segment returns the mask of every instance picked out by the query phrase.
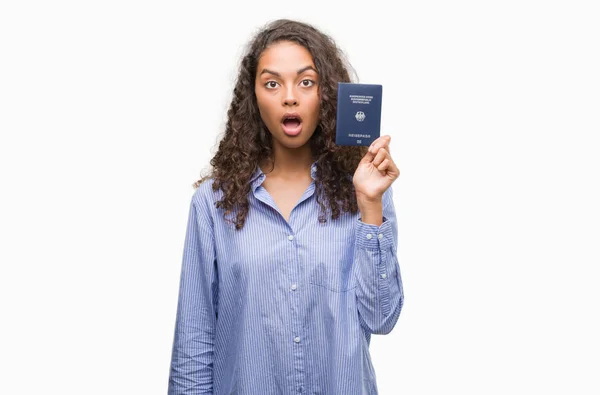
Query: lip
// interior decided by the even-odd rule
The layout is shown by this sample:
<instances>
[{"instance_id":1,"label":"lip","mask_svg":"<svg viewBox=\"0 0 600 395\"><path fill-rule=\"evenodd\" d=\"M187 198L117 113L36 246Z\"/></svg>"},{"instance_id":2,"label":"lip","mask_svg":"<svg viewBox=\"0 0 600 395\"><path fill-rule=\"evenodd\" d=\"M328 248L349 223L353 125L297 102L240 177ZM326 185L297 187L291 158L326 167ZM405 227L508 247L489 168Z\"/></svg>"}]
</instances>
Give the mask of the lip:
<instances>
[{"instance_id":1,"label":"lip","mask_svg":"<svg viewBox=\"0 0 600 395\"><path fill-rule=\"evenodd\" d=\"M281 121L282 122L287 118L296 118L300 120L300 122L302 122L302 118L300 116L297 112L289 112L287 113L286 113L282 116Z\"/></svg>"},{"instance_id":2,"label":"lip","mask_svg":"<svg viewBox=\"0 0 600 395\"><path fill-rule=\"evenodd\" d=\"M282 117L281 122L282 128L285 134L289 136L294 136L299 135L302 130L302 120L298 113L293 112L295 113L287 113ZM300 122L298 126L296 127L288 127L284 124L284 120L288 118L297 118Z\"/></svg>"},{"instance_id":3,"label":"lip","mask_svg":"<svg viewBox=\"0 0 600 395\"><path fill-rule=\"evenodd\" d=\"M290 128L282 124L282 128L285 134L289 136L294 136L299 135L302 129L302 123L300 123L297 127L293 128Z\"/></svg>"}]
</instances>

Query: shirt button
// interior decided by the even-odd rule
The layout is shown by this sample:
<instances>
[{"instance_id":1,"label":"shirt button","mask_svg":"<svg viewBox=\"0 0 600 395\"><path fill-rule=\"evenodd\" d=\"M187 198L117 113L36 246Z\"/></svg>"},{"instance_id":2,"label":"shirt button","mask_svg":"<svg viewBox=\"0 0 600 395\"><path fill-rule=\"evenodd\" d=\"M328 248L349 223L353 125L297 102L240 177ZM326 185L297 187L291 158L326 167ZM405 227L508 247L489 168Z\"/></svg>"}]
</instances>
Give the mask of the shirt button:
<instances>
[{"instance_id":1,"label":"shirt button","mask_svg":"<svg viewBox=\"0 0 600 395\"><path fill-rule=\"evenodd\" d=\"M291 287L292 290L296 290L297 286L296 284L293 284Z\"/></svg>"},{"instance_id":2,"label":"shirt button","mask_svg":"<svg viewBox=\"0 0 600 395\"><path fill-rule=\"evenodd\" d=\"M385 279L387 276L385 273L383 274L381 274L381 278Z\"/></svg>"},{"instance_id":3,"label":"shirt button","mask_svg":"<svg viewBox=\"0 0 600 395\"><path fill-rule=\"evenodd\" d=\"M292 241L294 238L294 236L293 235L289 235L288 238L288 240Z\"/></svg>"},{"instance_id":4,"label":"shirt button","mask_svg":"<svg viewBox=\"0 0 600 395\"><path fill-rule=\"evenodd\" d=\"M368 234L366 235L367 239L371 239L372 238L372 234Z\"/></svg>"},{"instance_id":5,"label":"shirt button","mask_svg":"<svg viewBox=\"0 0 600 395\"><path fill-rule=\"evenodd\" d=\"M383 234L378 234L378 238L381 239L383 238Z\"/></svg>"},{"instance_id":6,"label":"shirt button","mask_svg":"<svg viewBox=\"0 0 600 395\"><path fill-rule=\"evenodd\" d=\"M295 337L294 340L294 342L299 343L300 341L300 337Z\"/></svg>"}]
</instances>

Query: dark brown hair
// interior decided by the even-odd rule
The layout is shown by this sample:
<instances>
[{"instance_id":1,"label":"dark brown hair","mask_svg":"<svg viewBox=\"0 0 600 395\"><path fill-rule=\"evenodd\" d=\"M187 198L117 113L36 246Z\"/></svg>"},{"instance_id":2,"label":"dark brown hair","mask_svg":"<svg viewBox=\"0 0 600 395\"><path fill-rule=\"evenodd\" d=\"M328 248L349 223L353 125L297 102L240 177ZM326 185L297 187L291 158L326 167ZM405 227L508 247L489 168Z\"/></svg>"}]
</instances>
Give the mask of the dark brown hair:
<instances>
[{"instance_id":1,"label":"dark brown hair","mask_svg":"<svg viewBox=\"0 0 600 395\"><path fill-rule=\"evenodd\" d=\"M321 100L319 122L309 142L313 157L316 162L315 191L320 209L319 222L326 222L326 213L329 208L332 220L338 218L342 210L357 213L358 207L351 177L361 159L367 151L367 147L348 147L335 145L337 93L337 82L352 82L347 69L352 69L341 51L330 37L307 23L284 19L271 22L261 29L250 42L242 59L227 116L226 126L216 153L210 162L212 168L209 174L194 183L195 189L207 179L213 178L213 191L223 190L223 200L216 202L216 207L224 210L224 219L235 224L237 230L243 227L249 208L250 179L259 164L266 160L273 161L271 135L260 117L254 89L258 60L263 51L273 44L282 41L291 41L303 46L310 52L319 76L319 93ZM233 213L233 220L226 217Z\"/></svg>"}]
</instances>

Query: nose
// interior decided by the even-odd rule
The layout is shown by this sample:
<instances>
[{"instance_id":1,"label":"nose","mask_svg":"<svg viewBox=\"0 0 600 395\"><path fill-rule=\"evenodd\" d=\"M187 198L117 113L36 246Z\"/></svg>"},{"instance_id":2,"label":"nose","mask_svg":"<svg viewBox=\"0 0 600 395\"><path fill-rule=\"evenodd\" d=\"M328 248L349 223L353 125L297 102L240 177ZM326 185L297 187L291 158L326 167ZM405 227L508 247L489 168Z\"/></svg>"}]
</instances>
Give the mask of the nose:
<instances>
[{"instance_id":1,"label":"nose","mask_svg":"<svg viewBox=\"0 0 600 395\"><path fill-rule=\"evenodd\" d=\"M284 100L283 103L285 106L296 105L297 105L297 99L293 87L289 87L285 92Z\"/></svg>"}]
</instances>

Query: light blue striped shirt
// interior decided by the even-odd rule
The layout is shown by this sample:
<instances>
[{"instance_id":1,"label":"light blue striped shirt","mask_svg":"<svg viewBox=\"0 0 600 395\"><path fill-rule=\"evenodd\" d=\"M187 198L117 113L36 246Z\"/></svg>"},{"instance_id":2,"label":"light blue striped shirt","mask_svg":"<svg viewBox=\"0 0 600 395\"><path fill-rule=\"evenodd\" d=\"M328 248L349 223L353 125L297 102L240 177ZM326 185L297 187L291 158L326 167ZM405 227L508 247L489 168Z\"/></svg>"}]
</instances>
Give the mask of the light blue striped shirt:
<instances>
[{"instance_id":1,"label":"light blue striped shirt","mask_svg":"<svg viewBox=\"0 0 600 395\"><path fill-rule=\"evenodd\" d=\"M397 254L397 226L391 187L383 195L384 222L379 226L362 223L359 214L342 213L339 219L319 223L314 181L316 169L314 162L311 169L313 181L292 210L288 223L280 213L274 201L262 184L266 177L258 166L251 180L250 207L244 227L238 231L224 221L222 211L213 204L222 198L222 191L212 192L212 179L202 183L192 196L185 240L169 382L169 395L200 394L229 395L285 395L289 394L338 395L374 395L379 393L369 351L371 334L388 334L396 325L403 303L403 290Z\"/></svg>"}]
</instances>

